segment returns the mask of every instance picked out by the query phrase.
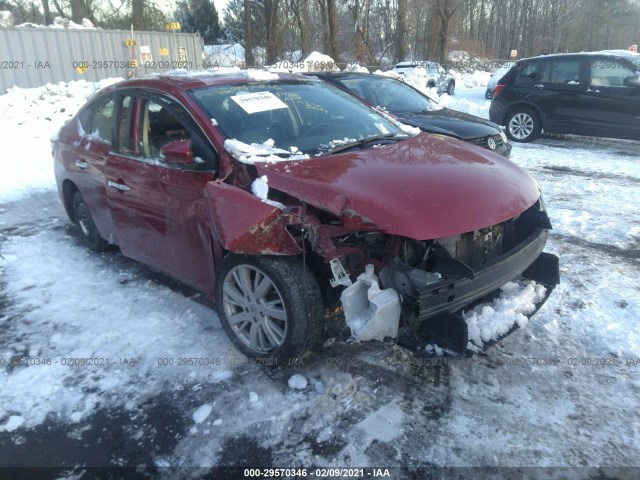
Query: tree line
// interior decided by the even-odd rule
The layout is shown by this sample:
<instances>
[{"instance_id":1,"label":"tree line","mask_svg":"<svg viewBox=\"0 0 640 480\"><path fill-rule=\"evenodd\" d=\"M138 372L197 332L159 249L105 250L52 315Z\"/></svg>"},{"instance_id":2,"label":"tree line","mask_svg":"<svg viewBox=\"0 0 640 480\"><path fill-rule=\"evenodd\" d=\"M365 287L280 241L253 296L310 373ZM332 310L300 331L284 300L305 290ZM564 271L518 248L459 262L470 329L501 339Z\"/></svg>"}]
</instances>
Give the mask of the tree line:
<instances>
[{"instance_id":1,"label":"tree line","mask_svg":"<svg viewBox=\"0 0 640 480\"><path fill-rule=\"evenodd\" d=\"M0 0L0 9L13 12L15 24L26 22L50 24L55 16L67 17L78 23L87 17L98 27L145 30L163 30L166 22L180 22L184 32L200 32L206 44L239 43L245 46L247 65L253 65L252 47L263 47L266 52L266 63L273 63L279 60L299 60L315 50L328 54L338 62L357 62L364 65L377 65L405 60L435 59L445 63L450 50L464 50L489 58L508 58L514 49L520 57L549 53L625 48L638 42L640 31L640 0L350 0L339 2L335 0L231 0L220 17L211 0L178 0L173 11L162 10L157 0Z\"/></svg>"}]
</instances>

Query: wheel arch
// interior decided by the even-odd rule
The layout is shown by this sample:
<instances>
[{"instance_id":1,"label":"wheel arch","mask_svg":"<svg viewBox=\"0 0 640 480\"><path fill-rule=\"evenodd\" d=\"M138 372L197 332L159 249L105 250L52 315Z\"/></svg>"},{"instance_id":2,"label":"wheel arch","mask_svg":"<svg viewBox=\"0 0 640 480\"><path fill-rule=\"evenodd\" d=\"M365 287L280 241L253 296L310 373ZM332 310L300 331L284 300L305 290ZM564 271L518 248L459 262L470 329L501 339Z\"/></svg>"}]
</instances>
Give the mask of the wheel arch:
<instances>
[{"instance_id":1,"label":"wheel arch","mask_svg":"<svg viewBox=\"0 0 640 480\"><path fill-rule=\"evenodd\" d=\"M79 189L73 181L67 179L62 182L62 194L63 204L68 217L72 222L76 222L75 216L73 212L73 198L75 194Z\"/></svg>"}]
</instances>

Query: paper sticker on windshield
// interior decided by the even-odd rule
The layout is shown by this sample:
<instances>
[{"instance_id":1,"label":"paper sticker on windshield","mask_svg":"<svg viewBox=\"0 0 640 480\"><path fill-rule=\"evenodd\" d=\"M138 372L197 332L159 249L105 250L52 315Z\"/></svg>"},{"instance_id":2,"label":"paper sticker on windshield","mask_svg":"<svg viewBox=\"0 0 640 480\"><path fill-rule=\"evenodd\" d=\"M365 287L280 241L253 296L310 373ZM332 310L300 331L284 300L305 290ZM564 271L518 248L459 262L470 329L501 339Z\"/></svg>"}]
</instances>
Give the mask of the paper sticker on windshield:
<instances>
[{"instance_id":1,"label":"paper sticker on windshield","mask_svg":"<svg viewBox=\"0 0 640 480\"><path fill-rule=\"evenodd\" d=\"M230 97L234 101L244 110L249 114L266 111L284 108L287 108L287 105L270 92L266 91L265 92L261 92L246 94L242 94Z\"/></svg>"}]
</instances>

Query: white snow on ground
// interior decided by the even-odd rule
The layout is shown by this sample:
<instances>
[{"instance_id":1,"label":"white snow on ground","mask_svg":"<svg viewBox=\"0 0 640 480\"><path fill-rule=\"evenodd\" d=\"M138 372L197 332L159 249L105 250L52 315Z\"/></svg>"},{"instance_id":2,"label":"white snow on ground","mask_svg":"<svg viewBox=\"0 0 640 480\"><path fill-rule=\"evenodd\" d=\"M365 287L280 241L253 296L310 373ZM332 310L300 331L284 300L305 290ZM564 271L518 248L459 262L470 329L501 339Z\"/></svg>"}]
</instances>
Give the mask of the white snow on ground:
<instances>
[{"instance_id":1,"label":"white snow on ground","mask_svg":"<svg viewBox=\"0 0 640 480\"><path fill-rule=\"evenodd\" d=\"M206 420L211 413L213 408L211 404L205 404L200 407L194 412L192 416L193 420L196 424L199 424Z\"/></svg>"},{"instance_id":2,"label":"white snow on ground","mask_svg":"<svg viewBox=\"0 0 640 480\"><path fill-rule=\"evenodd\" d=\"M295 374L289 378L288 383L289 387L293 389L300 390L302 390L306 388L308 384L307 379L303 376L299 374Z\"/></svg>"},{"instance_id":3,"label":"white snow on ground","mask_svg":"<svg viewBox=\"0 0 640 480\"><path fill-rule=\"evenodd\" d=\"M0 419L7 415L21 415L27 428L38 425L51 413L60 421L77 422L94 411L96 406L120 402L134 402L147 392L162 388L166 384L178 384L187 379L205 382L219 382L231 376L230 369L220 365L213 369L208 365L179 366L180 358L209 356L212 351L229 351L233 348L224 333L214 312L180 294L139 279L83 249L66 234L56 231L21 238L17 236L2 245L4 281L11 285L9 300L14 303L0 323L10 329L12 340L0 344L0 359L17 362L16 369L1 368ZM32 366L19 363L24 356L52 359L47 363ZM14 315L24 316L20 323L9 322ZM70 358L83 359L74 363ZM46 251L47 262L42 260Z\"/></svg>"},{"instance_id":4,"label":"white snow on ground","mask_svg":"<svg viewBox=\"0 0 640 480\"><path fill-rule=\"evenodd\" d=\"M472 358L453 358L443 369L419 377L407 367L402 349L365 343L355 346L335 343L333 352L351 348L343 358L336 354L285 372L282 382L270 369L234 367L228 359L243 358L227 338L212 310L178 292L149 280L142 267L114 252L98 255L88 251L57 221L37 225L27 234L12 232L10 220L20 226L18 210L24 211L25 224L50 215L39 203L39 192L54 190L48 139L83 101L65 93L81 85L71 84L13 91L0 97L0 108L6 133L0 139L0 275L3 311L0 322L0 433L17 446L26 430L50 420L79 426L96 411L115 405L135 411L146 399L171 390L194 400L182 413L189 423L171 454L154 458L156 465L215 465L222 457L223 439L255 434L260 447L273 448L273 460L280 465L323 466L375 465L383 458L386 465L485 466L640 466L640 414L637 407L640 384L640 286L640 142L581 138L541 139L531 144L513 146L512 161L531 172L542 186L553 227L547 250L560 256L562 281L543 308L521 329ZM468 315L479 329L478 338L483 342L481 322L502 312L516 322L523 319L518 312L536 293L532 285L503 292L503 299ZM481 90L458 88L449 106L484 112L489 108ZM215 366L178 364L179 359L215 357L227 362ZM298 374L308 385L300 391L288 383ZM384 352L384 361L371 363L377 350ZM87 359L69 366L71 358Z\"/></svg>"}]
</instances>

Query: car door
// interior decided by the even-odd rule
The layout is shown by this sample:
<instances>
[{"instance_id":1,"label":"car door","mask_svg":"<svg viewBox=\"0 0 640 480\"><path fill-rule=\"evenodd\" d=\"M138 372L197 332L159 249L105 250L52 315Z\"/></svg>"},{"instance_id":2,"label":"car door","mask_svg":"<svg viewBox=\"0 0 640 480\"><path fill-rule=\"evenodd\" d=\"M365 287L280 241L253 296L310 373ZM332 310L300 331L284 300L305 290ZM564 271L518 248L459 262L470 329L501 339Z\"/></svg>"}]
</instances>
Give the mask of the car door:
<instances>
[{"instance_id":1,"label":"car door","mask_svg":"<svg viewBox=\"0 0 640 480\"><path fill-rule=\"evenodd\" d=\"M629 86L625 79L632 77L638 78L637 67L632 62L619 58L601 56L591 57L588 67L589 88L585 91L583 98L585 116L591 124L590 133L594 135L619 138L640 139L640 88L636 86Z\"/></svg>"},{"instance_id":2,"label":"car door","mask_svg":"<svg viewBox=\"0 0 640 480\"><path fill-rule=\"evenodd\" d=\"M113 231L113 226L107 205L106 189L104 180L106 163L112 144L112 136L114 128L114 94L100 96L82 110L78 117L78 133L79 141L73 145L66 145L61 153L62 160L67 166L72 180L78 187L82 196L91 208L91 213L95 224L102 237L108 240Z\"/></svg>"},{"instance_id":3,"label":"car door","mask_svg":"<svg viewBox=\"0 0 640 480\"><path fill-rule=\"evenodd\" d=\"M175 101L161 96L132 92L118 96L116 113L118 121L117 132L118 142L107 163L107 195L118 244L123 254L166 272L203 291L213 292L213 250L207 206L204 194L205 184L215 178L215 151L183 107ZM196 164L171 164L163 156L161 148L188 140ZM195 155L196 145L199 150Z\"/></svg>"},{"instance_id":4,"label":"car door","mask_svg":"<svg viewBox=\"0 0 640 480\"><path fill-rule=\"evenodd\" d=\"M580 100L588 87L585 74L586 57L578 56L564 56L544 60L544 67L539 73L532 88L537 89L546 118L545 129L551 132L560 133L578 133L590 127L590 121L584 117L585 104Z\"/></svg>"}]
</instances>

